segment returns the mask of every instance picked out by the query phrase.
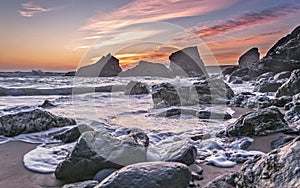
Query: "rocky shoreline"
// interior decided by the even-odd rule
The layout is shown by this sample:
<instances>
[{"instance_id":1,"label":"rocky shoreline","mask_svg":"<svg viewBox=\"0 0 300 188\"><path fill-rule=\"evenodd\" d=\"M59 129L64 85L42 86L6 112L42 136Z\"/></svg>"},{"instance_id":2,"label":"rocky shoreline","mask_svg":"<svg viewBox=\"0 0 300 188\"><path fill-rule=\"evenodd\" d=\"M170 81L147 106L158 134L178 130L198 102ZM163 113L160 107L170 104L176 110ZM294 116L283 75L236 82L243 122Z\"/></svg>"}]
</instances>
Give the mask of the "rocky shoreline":
<instances>
[{"instance_id":1,"label":"rocky shoreline","mask_svg":"<svg viewBox=\"0 0 300 188\"><path fill-rule=\"evenodd\" d=\"M55 165L54 176L65 183L64 187L179 187L286 187L300 187L299 159L300 149L300 52L300 27L297 27L293 32L282 39L272 47L265 57L258 59L259 55L256 48L252 49L244 54L240 59L240 65L230 67L224 70L222 75L208 76L205 70L197 70L197 75L192 67L185 71L191 76L203 76L191 84L174 84L167 82L156 84L150 86L142 82L132 81L122 88L124 95L133 96L151 95L153 104L152 108L160 111L151 115L160 118L172 118L189 117L220 122L221 129L214 134L209 133L195 129L175 133L171 131L167 132L134 128L105 126L101 129L96 129L86 124L77 124L74 119L55 115L45 110L49 107L55 107L48 101L41 105L38 109L7 115L0 116L0 135L11 137L23 134L48 130L55 127L74 126L63 132L56 132L50 135L57 142L55 147L59 148L62 144L72 143L69 150L52 150L59 157L51 162ZM205 176L207 165L215 166L221 168L232 168L242 167L229 173L225 173L204 185L201 181ZM214 105L244 108L250 111L231 121L232 115L224 111L216 111L209 108L201 109L201 106L209 107ZM269 139L271 135L275 137L268 141L270 148L263 151L249 150L257 137ZM248 83L254 86L253 92L243 92L236 94L233 87L241 83ZM182 66L182 61L192 61L196 58L181 57L182 51L171 55L172 61L178 66ZM105 56L100 62L106 59L116 65L119 61L111 56ZM30 152L24 156L24 166L30 164ZM82 74L88 69L93 69L92 65L81 70ZM196 50L192 48L184 50ZM110 74L104 71L104 75Z\"/></svg>"}]
</instances>

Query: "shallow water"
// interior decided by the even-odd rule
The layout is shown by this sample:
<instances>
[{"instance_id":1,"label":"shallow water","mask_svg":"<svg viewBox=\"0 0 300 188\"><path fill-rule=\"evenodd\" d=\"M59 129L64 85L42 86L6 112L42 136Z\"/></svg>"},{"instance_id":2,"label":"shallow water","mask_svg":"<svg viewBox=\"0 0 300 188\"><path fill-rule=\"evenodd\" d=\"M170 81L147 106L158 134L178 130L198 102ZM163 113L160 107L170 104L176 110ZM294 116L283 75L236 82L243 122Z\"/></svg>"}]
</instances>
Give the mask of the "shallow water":
<instances>
[{"instance_id":1,"label":"shallow water","mask_svg":"<svg viewBox=\"0 0 300 188\"><path fill-rule=\"evenodd\" d=\"M34 96L0 96L0 116L35 109L47 99L57 106L46 109L46 110L58 115L76 119L77 124L85 123L96 129L103 129L111 132L115 134L123 127L132 128L132 127L144 129L149 136L151 144L155 144L173 135L180 135L181 139L188 138L193 134L199 132L203 132L211 135L211 140L215 140L214 134L225 127L229 123L234 121L234 118L228 121L208 120L201 120L197 118L189 116L184 116L168 118L164 117L157 117L153 115L159 111L158 109L153 109L153 105L151 95L131 96L124 95L124 92L101 93L92 92L78 95L66 95L62 96L58 95ZM67 87L98 87L112 85L125 85L132 80L146 82L149 86L164 82L170 82L174 85L190 85L198 79L186 78L182 79L176 78L172 79L143 77L125 78L116 77L112 78L98 78L51 76L29 77L0 77L0 87L13 89L24 88L47 89L63 89ZM40 143L44 145L38 147L24 156L24 163L27 168L31 170L43 173L49 173L53 172L57 164L64 159L71 145L55 145L58 141L51 138L54 132L61 132L71 127L63 127L37 133L25 134L10 138L0 136L0 144L12 140L18 140L31 143ZM232 114L235 112L230 108L216 105L208 107L204 106L193 106L187 108L206 109L211 109ZM248 83L237 85L231 85L236 94L243 91L251 91L252 87ZM214 161L222 160L222 158L215 156ZM231 163L223 160L223 164L227 163Z\"/></svg>"}]
</instances>

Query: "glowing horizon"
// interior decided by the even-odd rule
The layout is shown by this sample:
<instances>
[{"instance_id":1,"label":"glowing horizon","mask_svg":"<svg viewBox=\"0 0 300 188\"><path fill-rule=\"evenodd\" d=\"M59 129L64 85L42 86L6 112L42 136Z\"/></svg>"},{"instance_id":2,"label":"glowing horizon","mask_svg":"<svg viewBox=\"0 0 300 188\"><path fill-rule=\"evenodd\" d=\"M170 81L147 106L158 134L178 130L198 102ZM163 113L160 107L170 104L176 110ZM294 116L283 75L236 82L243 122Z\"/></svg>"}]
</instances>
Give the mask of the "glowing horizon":
<instances>
[{"instance_id":1,"label":"glowing horizon","mask_svg":"<svg viewBox=\"0 0 300 188\"><path fill-rule=\"evenodd\" d=\"M261 57L282 37L289 33L298 25L298 18L300 14L300 4L293 0L279 0L275 2L268 0L247 2L239 0L222 1L218 0L211 1L185 0L150 1L140 0L118 0L108 3L103 0L92 0L88 3L77 0L71 2L66 0L44 0L40 1L34 0L21 2L14 0L1 3L1 22L0 66L2 71L39 69L47 71L61 71L76 70L87 51L93 46L95 41L99 41L107 48L97 56L89 57L92 63L92 58L99 57L108 53L114 53L115 46L121 46L133 41L138 42L155 36L172 35L172 31L167 32L160 25L155 26L156 22L164 22L176 26L199 37L216 59L212 61L210 56L200 50L201 57L207 66L217 63L221 65L237 64L238 58L245 52L253 47L257 47L261 53ZM194 42L186 34L176 39L183 45L169 45L159 50L138 46L114 54L120 61L120 66L124 69L133 66L141 60L149 61L157 63L167 63L169 55L175 51L188 46ZM151 27L145 23L154 23ZM158 42L161 42L161 38L155 38Z\"/></svg>"}]
</instances>

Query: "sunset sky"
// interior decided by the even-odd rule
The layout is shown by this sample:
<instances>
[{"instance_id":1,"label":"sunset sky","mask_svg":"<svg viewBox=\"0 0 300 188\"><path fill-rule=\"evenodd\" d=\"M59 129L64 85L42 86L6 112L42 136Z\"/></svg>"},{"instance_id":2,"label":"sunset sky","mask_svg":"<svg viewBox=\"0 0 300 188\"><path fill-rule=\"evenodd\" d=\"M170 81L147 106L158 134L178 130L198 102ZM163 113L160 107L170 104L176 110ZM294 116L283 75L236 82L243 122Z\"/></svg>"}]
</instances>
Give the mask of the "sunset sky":
<instances>
[{"instance_id":1,"label":"sunset sky","mask_svg":"<svg viewBox=\"0 0 300 188\"><path fill-rule=\"evenodd\" d=\"M168 61L168 55L178 49L191 45L205 46L210 55L200 48L200 53L207 65L216 64L236 64L239 56L244 52L253 47L258 47L263 57L267 50L279 39L288 33L299 24L300 12L300 0L294 0L181 0L57 0L2 0L0 4L0 71L41 69L47 71L58 71L75 70L81 64L91 63L109 52L118 57L123 68L129 67L141 59L163 63ZM213 56L215 61L209 61Z\"/></svg>"}]
</instances>

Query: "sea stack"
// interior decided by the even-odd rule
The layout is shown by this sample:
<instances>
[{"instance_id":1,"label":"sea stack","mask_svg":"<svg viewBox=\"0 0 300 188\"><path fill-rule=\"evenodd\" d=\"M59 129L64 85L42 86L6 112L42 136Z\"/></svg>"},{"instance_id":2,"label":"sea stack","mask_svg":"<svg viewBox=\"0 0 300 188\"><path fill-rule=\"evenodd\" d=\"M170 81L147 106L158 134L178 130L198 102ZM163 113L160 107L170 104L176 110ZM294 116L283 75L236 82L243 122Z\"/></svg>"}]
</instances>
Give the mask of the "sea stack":
<instances>
[{"instance_id":1,"label":"sea stack","mask_svg":"<svg viewBox=\"0 0 300 188\"><path fill-rule=\"evenodd\" d=\"M76 74L76 76L93 77L109 77L118 76L118 75L122 70L120 66L119 65L119 60L115 57L110 54L109 54L105 56L104 56L97 62L95 64L89 65L82 67L79 68Z\"/></svg>"},{"instance_id":2,"label":"sea stack","mask_svg":"<svg viewBox=\"0 0 300 188\"><path fill-rule=\"evenodd\" d=\"M240 57L238 62L239 64L239 66L244 67L248 67L249 65L254 63L259 60L260 56L260 54L258 50L258 48L255 48L255 47L251 49L246 52Z\"/></svg>"},{"instance_id":3,"label":"sea stack","mask_svg":"<svg viewBox=\"0 0 300 188\"><path fill-rule=\"evenodd\" d=\"M184 49L177 51L173 53L169 56L170 64L170 69L173 75L174 74L179 76L198 77L205 76L207 77L208 73L207 75L206 69L202 60L198 52L198 48L195 46L191 47L185 48Z\"/></svg>"}]
</instances>

